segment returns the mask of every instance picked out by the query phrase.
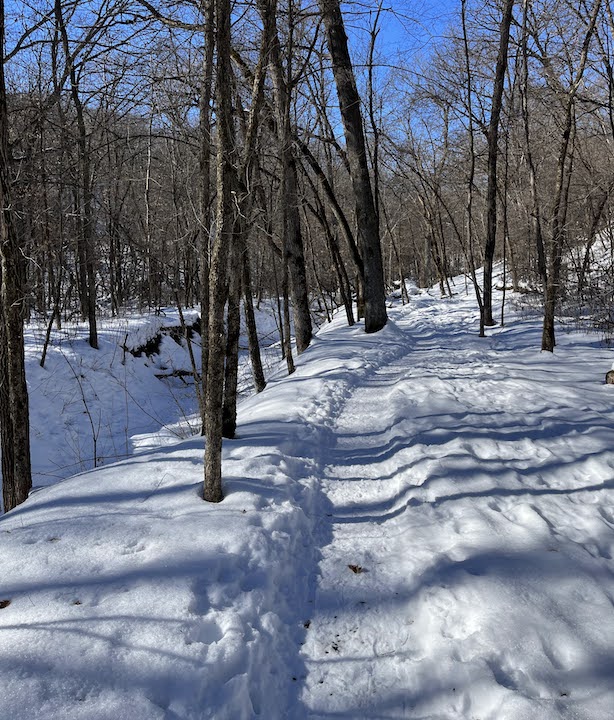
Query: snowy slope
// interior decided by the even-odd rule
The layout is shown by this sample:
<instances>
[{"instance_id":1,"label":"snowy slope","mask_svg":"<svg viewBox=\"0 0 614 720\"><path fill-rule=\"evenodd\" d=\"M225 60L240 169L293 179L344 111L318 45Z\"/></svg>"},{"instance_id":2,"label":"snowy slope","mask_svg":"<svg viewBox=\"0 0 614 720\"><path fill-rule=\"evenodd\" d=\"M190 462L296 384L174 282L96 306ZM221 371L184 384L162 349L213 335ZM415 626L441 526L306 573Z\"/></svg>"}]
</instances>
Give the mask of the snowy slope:
<instances>
[{"instance_id":1,"label":"snowy slope","mask_svg":"<svg viewBox=\"0 0 614 720\"><path fill-rule=\"evenodd\" d=\"M474 300L460 296L445 301L417 292L407 308L395 303L387 329L370 337L338 320L322 330L291 378L280 377L240 407L239 438L225 445L226 499L217 507L199 501L203 441L194 438L87 473L42 490L0 522L0 720L136 720L382 718L497 720L610 720L614 713L614 453L614 388L602 384L613 355L584 334L561 336L555 356L538 353L539 323L525 320L476 338Z\"/></svg>"},{"instance_id":2,"label":"snowy slope","mask_svg":"<svg viewBox=\"0 0 614 720\"><path fill-rule=\"evenodd\" d=\"M162 381L154 376L164 368L188 370L190 366L187 348L166 337L153 361L145 356L135 357L121 346L133 347L153 337L163 325L179 324L176 314L167 316L135 315L128 319L109 319L99 322L99 350L92 350L87 343L87 329L84 325L66 324L62 331L54 330L44 367L39 364L44 336L43 329L30 324L26 329L26 359L30 401L31 441L34 487L48 485L75 474L131 455L140 445L138 436L154 432L171 442L191 434L190 421L197 409L193 388L176 379ZM200 356L200 347L194 346L196 356Z\"/></svg>"},{"instance_id":3,"label":"snowy slope","mask_svg":"<svg viewBox=\"0 0 614 720\"><path fill-rule=\"evenodd\" d=\"M26 329L26 360L30 399L31 440L34 488L49 485L80 472L131 456L133 452L175 442L194 433L199 428L196 397L192 381L172 376L178 371L192 371L186 340L179 342L164 334L158 351L150 357L143 355L136 357L126 351L141 347L157 335L161 328L178 327L180 322L176 308L165 308L161 314L134 314L126 318L103 319L98 323L99 350L92 350L87 343L88 329L84 324L65 323L62 331L54 328L44 367L40 367L45 331L45 326L28 325ZM279 353L273 344L277 339L272 311L264 305L257 313L257 323L262 339L262 352L267 374L279 364ZM239 390L249 395L251 391L251 377L245 357L240 367ZM199 337L195 335L192 341L194 358L199 369L201 351ZM185 311L185 322L190 325L196 317L195 311ZM247 347L247 338L241 337L241 347Z\"/></svg>"}]
</instances>

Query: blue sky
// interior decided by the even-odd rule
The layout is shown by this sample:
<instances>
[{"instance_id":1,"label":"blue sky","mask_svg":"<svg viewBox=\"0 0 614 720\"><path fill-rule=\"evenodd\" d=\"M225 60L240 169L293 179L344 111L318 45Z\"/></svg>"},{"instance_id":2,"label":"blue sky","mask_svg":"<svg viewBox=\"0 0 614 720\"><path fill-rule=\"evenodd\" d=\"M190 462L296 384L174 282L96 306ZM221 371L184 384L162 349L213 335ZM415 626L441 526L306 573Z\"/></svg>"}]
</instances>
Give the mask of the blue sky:
<instances>
[{"instance_id":1,"label":"blue sky","mask_svg":"<svg viewBox=\"0 0 614 720\"><path fill-rule=\"evenodd\" d=\"M430 3L423 0L390 0L383 5L384 9L380 21L381 31L378 37L378 45L380 52L387 56L402 52L417 53L443 32L453 12L459 3L455 0L434 0ZM374 18L378 0L372 0L359 4L350 2L344 3L343 9L350 38L354 34L359 45L368 42L366 31L358 32L358 25L365 27L369 25L369 6L373 7L372 15Z\"/></svg>"}]
</instances>

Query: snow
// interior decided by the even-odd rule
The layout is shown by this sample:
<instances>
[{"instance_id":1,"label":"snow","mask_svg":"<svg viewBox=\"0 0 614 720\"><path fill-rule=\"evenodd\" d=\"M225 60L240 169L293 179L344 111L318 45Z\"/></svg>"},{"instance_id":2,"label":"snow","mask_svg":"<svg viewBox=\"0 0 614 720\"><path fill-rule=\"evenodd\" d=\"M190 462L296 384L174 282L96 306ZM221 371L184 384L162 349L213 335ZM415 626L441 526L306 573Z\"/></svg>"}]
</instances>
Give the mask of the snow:
<instances>
[{"instance_id":1,"label":"snow","mask_svg":"<svg viewBox=\"0 0 614 720\"><path fill-rule=\"evenodd\" d=\"M26 327L26 360L31 403L30 413L33 477L34 488L51 484L80 472L131 456L133 452L150 449L188 437L198 430L197 404L193 383L172 374L192 369L186 340L179 342L164 334L158 352L151 356L134 357L130 352L142 347L157 336L163 328L179 327L180 321L176 308L164 308L158 315L135 313L128 318L102 319L98 327L99 350L92 350L87 343L88 331L85 325L66 323L61 331L54 330L44 368L39 367L46 327L33 325ZM277 363L279 354L273 336L274 322L271 309L264 306L257 313L257 322L264 336L263 361L269 372ZM252 383L244 357L240 369L240 391L246 395ZM193 355L200 370L200 338L196 334L192 341ZM190 326L197 316L194 311L185 311L185 323ZM247 338L241 337L241 347L247 347Z\"/></svg>"},{"instance_id":2,"label":"snow","mask_svg":"<svg viewBox=\"0 0 614 720\"><path fill-rule=\"evenodd\" d=\"M92 350L87 343L87 327L67 324L62 331L54 331L44 368L39 365L42 349L43 334L40 329L29 325L26 335L26 360L30 396L31 440L34 487L39 487L53 483L82 471L130 456L139 446L137 435L156 432L174 441L193 433L190 421L196 410L194 389L174 378L161 382L155 376L162 367L189 370L190 366L187 348L165 336L160 353L153 358L135 357L123 347L132 348L152 338L163 325L179 324L178 318L136 315L129 319L103 320L99 328L99 350ZM199 357L200 346L193 349Z\"/></svg>"},{"instance_id":3,"label":"snow","mask_svg":"<svg viewBox=\"0 0 614 720\"><path fill-rule=\"evenodd\" d=\"M448 300L414 289L408 307L392 298L388 327L373 336L334 320L298 360L294 376L275 375L264 392L241 403L237 439L224 443L225 499L219 506L201 501L203 442L199 436L173 443L146 430L128 449L150 449L40 490L0 522L0 720L238 720L260 717L275 720L405 718L431 720L611 720L614 706L614 520L613 387L602 382L613 353L578 331L560 336L555 355L539 353L540 321L508 313L508 325L478 339L474 299L460 295ZM96 355L80 346L71 361L93 365ZM33 390L33 415L43 414L45 401ZM128 367L136 378L147 371L135 358ZM53 447L54 408L48 408L47 425Z\"/></svg>"}]
</instances>

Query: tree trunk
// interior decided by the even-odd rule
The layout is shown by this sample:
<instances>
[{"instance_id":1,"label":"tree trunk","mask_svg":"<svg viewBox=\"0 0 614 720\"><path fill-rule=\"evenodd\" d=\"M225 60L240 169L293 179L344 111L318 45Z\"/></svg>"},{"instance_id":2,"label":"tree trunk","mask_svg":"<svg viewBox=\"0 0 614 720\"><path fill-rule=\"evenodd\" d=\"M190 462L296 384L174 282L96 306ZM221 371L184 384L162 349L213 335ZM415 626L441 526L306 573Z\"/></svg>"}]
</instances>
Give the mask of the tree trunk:
<instances>
[{"instance_id":1,"label":"tree trunk","mask_svg":"<svg viewBox=\"0 0 614 720\"><path fill-rule=\"evenodd\" d=\"M295 372L295 366L292 353L291 332L288 281L288 270L286 262L282 262L282 274L283 312L283 319L280 319L283 324L283 333L284 355L286 362L289 376Z\"/></svg>"},{"instance_id":2,"label":"tree trunk","mask_svg":"<svg viewBox=\"0 0 614 720\"><path fill-rule=\"evenodd\" d=\"M331 210L336 220L339 224L358 273L364 278L364 268L361 256L348 221L336 197L334 190L320 165L307 145L299 139L295 139L302 154L318 179L320 186L329 202Z\"/></svg>"},{"instance_id":3,"label":"tree trunk","mask_svg":"<svg viewBox=\"0 0 614 720\"><path fill-rule=\"evenodd\" d=\"M482 310L483 318L481 325L491 326L496 324L493 315L493 265L496 242L497 218L497 171L499 126L502 104L512 15L514 0L505 0L500 28L499 48L496 65L491 112L487 136L488 146L488 177L486 199L486 238L484 264L483 304Z\"/></svg>"},{"instance_id":4,"label":"tree trunk","mask_svg":"<svg viewBox=\"0 0 614 720\"><path fill-rule=\"evenodd\" d=\"M5 512L15 507L18 503L16 498L15 485L14 458L13 433L9 386L8 347L6 336L6 325L4 321L4 312L0 320L0 439L3 503L3 508ZM0 282L2 282L2 274L0 266Z\"/></svg>"},{"instance_id":5,"label":"tree trunk","mask_svg":"<svg viewBox=\"0 0 614 720\"><path fill-rule=\"evenodd\" d=\"M520 85L521 103L523 121L526 159L529 172L529 184L531 195L530 227L537 256L537 268L544 292L547 286L547 269L541 218L541 211L537 186L537 173L533 156L531 136L528 96L529 90L529 55L527 46L528 36L527 22L528 18L529 0L524 0L523 7L522 40L521 44L522 58L522 81Z\"/></svg>"},{"instance_id":6,"label":"tree trunk","mask_svg":"<svg viewBox=\"0 0 614 720\"><path fill-rule=\"evenodd\" d=\"M565 227L565 218L567 214L567 196L566 189L570 180L572 168L572 162L569 149L574 121L574 104L572 101L567 109L566 123L559 153L557 172L557 183L551 224L552 230L549 267L547 273L548 279L544 295L544 315L541 350L553 352L556 344L555 337L555 320L556 306L560 292L560 280L563 245L566 232Z\"/></svg>"},{"instance_id":7,"label":"tree trunk","mask_svg":"<svg viewBox=\"0 0 614 720\"><path fill-rule=\"evenodd\" d=\"M209 260L211 217L211 106L213 79L215 32L215 9L214 0L204 0L203 12L205 25L204 39L205 47L200 94L200 149L199 164L200 194L199 241L198 246L201 316L201 394L204 399L206 395L208 358L209 354L208 329L209 307ZM205 432L204 403L201 415L202 432Z\"/></svg>"},{"instance_id":8,"label":"tree trunk","mask_svg":"<svg viewBox=\"0 0 614 720\"><path fill-rule=\"evenodd\" d=\"M79 163L80 186L76 190L76 209L78 217L77 249L79 286L83 315L88 322L89 332L89 345L96 350L98 345L96 310L96 279L93 240L94 231L92 177L84 110L80 95L77 74L72 56L62 8L61 0L55 0L55 19L61 36L70 82L71 96L75 110L78 132L77 146Z\"/></svg>"},{"instance_id":9,"label":"tree trunk","mask_svg":"<svg viewBox=\"0 0 614 720\"><path fill-rule=\"evenodd\" d=\"M581 298L584 298L584 290L586 281L586 277L589 271L592 249L597 239L597 231L612 189L610 186L602 195L597 202L597 207L594 209L586 244L581 265L578 270L577 293Z\"/></svg>"},{"instance_id":10,"label":"tree trunk","mask_svg":"<svg viewBox=\"0 0 614 720\"><path fill-rule=\"evenodd\" d=\"M345 136L352 183L356 206L356 215L359 234L359 242L364 270L365 332L375 332L383 328L387 321L383 267L377 215L370 180L360 102L351 61L339 0L318 0L325 26Z\"/></svg>"},{"instance_id":11,"label":"tree trunk","mask_svg":"<svg viewBox=\"0 0 614 720\"><path fill-rule=\"evenodd\" d=\"M309 302L303 240L301 230L297 181L297 165L293 153L293 149L289 148L285 156L288 166L285 173L286 185L286 232L284 248L285 261L288 267L294 322L294 328L297 353L302 353L309 345L312 339L313 333Z\"/></svg>"},{"instance_id":12,"label":"tree trunk","mask_svg":"<svg viewBox=\"0 0 614 720\"><path fill-rule=\"evenodd\" d=\"M223 437L231 439L235 437L237 418L238 361L240 328L241 269L237 264L237 248L233 248L229 284L227 316L226 360L225 367L222 430Z\"/></svg>"},{"instance_id":13,"label":"tree trunk","mask_svg":"<svg viewBox=\"0 0 614 720\"><path fill-rule=\"evenodd\" d=\"M232 241L234 218L232 194L234 137L234 128L231 97L232 71L230 60L231 40L231 0L216 0L216 34L217 56L216 107L218 137L217 142L216 180L217 194L216 219L216 235L211 256L210 275L208 335L209 346L205 403L205 428L206 440L203 496L206 501L219 502L223 499L221 466L222 452L222 417L225 353L224 311L227 294L228 259Z\"/></svg>"},{"instance_id":14,"label":"tree trunk","mask_svg":"<svg viewBox=\"0 0 614 720\"><path fill-rule=\"evenodd\" d=\"M289 53L284 68L276 21L277 7L277 0L260 0L259 9L268 38L266 38L270 68L275 100L276 127L281 168L280 189L280 239L284 252L284 262L287 264L294 319L294 329L298 354L302 353L310 344L313 333L310 311L304 250L300 222L297 175L297 166L293 144L291 121L291 106L292 58ZM293 18L289 17L289 36L293 34Z\"/></svg>"},{"instance_id":15,"label":"tree trunk","mask_svg":"<svg viewBox=\"0 0 614 720\"><path fill-rule=\"evenodd\" d=\"M589 20L575 77L566 95L564 106L563 130L557 164L557 174L551 223L551 249L547 283L544 300L544 315L541 350L553 353L555 345L555 310L560 291L560 276L568 203L569 184L571 179L573 140L572 134L575 124L575 101L586 67L590 43L594 32L602 0L595 0Z\"/></svg>"},{"instance_id":16,"label":"tree trunk","mask_svg":"<svg viewBox=\"0 0 614 720\"><path fill-rule=\"evenodd\" d=\"M262 365L261 357L254 312L251 282L251 272L248 252L243 243L240 248L241 252L242 285L245 322L248 339L249 352L255 389L257 393L261 392L266 386L266 382Z\"/></svg>"},{"instance_id":17,"label":"tree trunk","mask_svg":"<svg viewBox=\"0 0 614 720\"><path fill-rule=\"evenodd\" d=\"M4 51L5 27L4 0L0 0L0 326L0 404L0 441L2 445L2 478L3 502L5 513L26 500L32 485L29 434L29 408L25 369L23 322L26 293L23 285L24 275L22 263L24 255L14 228L11 212L10 173L8 139L8 116L4 67Z\"/></svg>"}]
</instances>

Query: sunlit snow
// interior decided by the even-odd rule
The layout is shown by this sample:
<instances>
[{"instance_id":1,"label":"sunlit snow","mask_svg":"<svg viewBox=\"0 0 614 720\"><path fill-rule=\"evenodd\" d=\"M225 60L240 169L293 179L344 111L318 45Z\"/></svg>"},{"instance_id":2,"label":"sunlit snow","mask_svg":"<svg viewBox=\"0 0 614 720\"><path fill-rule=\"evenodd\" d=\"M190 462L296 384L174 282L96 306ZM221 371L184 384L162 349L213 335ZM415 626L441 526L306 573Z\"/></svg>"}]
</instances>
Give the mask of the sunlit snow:
<instances>
[{"instance_id":1,"label":"sunlit snow","mask_svg":"<svg viewBox=\"0 0 614 720\"><path fill-rule=\"evenodd\" d=\"M539 353L540 320L509 314L507 327L488 329L488 339L478 339L475 300L461 292L456 297L441 300L436 292L414 292L407 307L391 299L389 325L375 336L345 326L341 317L322 329L289 378L280 369L264 392L241 403L237 439L224 443L225 500L215 507L201 501L203 442L199 436L132 455L135 449L153 446L152 426L139 431L126 420L132 410L117 408L116 446L129 457L35 492L25 504L0 520L0 720L298 720L402 718L440 720L612 720L614 707L614 387L603 383L613 355L595 336L559 332L555 355ZM72 449L54 446L63 398L53 407L42 404L40 388L60 377L63 359L57 356L46 371L29 370L33 418L47 413L47 439L33 438L34 452L47 452L55 465ZM94 350L71 349L73 367L94 362ZM140 359L127 366L152 394ZM97 385L95 393L110 402L108 390ZM95 382L86 369L83 382Z\"/></svg>"}]
</instances>

